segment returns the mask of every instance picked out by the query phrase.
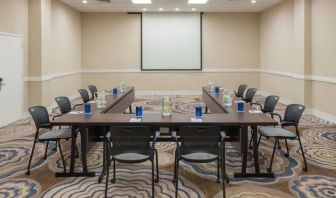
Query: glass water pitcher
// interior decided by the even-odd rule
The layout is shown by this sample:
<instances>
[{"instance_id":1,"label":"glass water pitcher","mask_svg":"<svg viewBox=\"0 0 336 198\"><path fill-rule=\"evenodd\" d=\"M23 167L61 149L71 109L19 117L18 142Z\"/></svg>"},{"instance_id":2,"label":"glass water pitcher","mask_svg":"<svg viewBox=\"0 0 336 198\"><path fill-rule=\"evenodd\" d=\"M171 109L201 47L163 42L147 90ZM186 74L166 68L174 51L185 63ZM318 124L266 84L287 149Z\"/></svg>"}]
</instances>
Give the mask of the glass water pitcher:
<instances>
[{"instance_id":1,"label":"glass water pitcher","mask_svg":"<svg viewBox=\"0 0 336 198\"><path fill-rule=\"evenodd\" d=\"M224 90L223 93L223 100L224 106L232 106L232 102L235 95L233 91L231 90Z\"/></svg>"},{"instance_id":2,"label":"glass water pitcher","mask_svg":"<svg viewBox=\"0 0 336 198\"><path fill-rule=\"evenodd\" d=\"M171 98L166 96L166 97L163 98L162 105L162 115L165 116L171 116L172 114L172 105Z\"/></svg>"}]
</instances>

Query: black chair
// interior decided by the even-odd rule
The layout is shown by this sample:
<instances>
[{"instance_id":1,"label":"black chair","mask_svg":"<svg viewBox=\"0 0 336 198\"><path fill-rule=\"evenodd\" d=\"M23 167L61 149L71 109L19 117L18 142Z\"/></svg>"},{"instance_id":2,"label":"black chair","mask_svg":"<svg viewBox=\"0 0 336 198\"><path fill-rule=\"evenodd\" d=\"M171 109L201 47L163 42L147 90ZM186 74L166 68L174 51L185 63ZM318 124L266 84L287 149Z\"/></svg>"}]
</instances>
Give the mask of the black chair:
<instances>
[{"instance_id":1,"label":"black chair","mask_svg":"<svg viewBox=\"0 0 336 198\"><path fill-rule=\"evenodd\" d=\"M105 193L105 197L107 197L108 182L109 178L109 173L111 162L113 162L113 178L110 182L115 183L116 181L116 171L115 162L126 163L141 163L147 161L151 161L152 167L152 197L154 197L154 182L158 183L159 179L158 154L155 148L155 132L152 131L150 127L122 127L112 126L106 136L107 142L111 142L113 144L108 143L106 147L107 151L107 161ZM154 180L154 154L156 159L156 166L157 176Z\"/></svg>"},{"instance_id":2,"label":"black chair","mask_svg":"<svg viewBox=\"0 0 336 198\"><path fill-rule=\"evenodd\" d=\"M251 104L255 95L257 91L257 89L253 88L249 88L246 92L245 97L243 97L243 101L247 102L245 103L249 103Z\"/></svg>"},{"instance_id":3,"label":"black chair","mask_svg":"<svg viewBox=\"0 0 336 198\"><path fill-rule=\"evenodd\" d=\"M175 160L174 177L173 181L175 185L176 190L175 197L178 197L178 181L179 165L179 161L181 160L192 163L207 163L217 161L217 182L220 183L220 168L221 166L223 194L223 197L225 197L225 184L224 179L228 182L228 178L225 171L225 143L224 138L222 138L220 127L211 127L189 126L179 128L180 143L176 138L177 144L175 155Z\"/></svg>"},{"instance_id":4,"label":"black chair","mask_svg":"<svg viewBox=\"0 0 336 198\"><path fill-rule=\"evenodd\" d=\"M74 108L72 109L74 109L78 106L82 105L90 101L90 97L88 91L85 89L79 89L78 91L82 98L83 102L82 104L78 104L74 105Z\"/></svg>"},{"instance_id":5,"label":"black chair","mask_svg":"<svg viewBox=\"0 0 336 198\"><path fill-rule=\"evenodd\" d=\"M265 100L264 105L263 105L259 103L250 103L253 105L257 105L259 106L261 111L266 114L270 114L273 119L274 115L269 113L273 113L277 103L278 103L278 102L280 98L279 96L271 95L269 96L267 96ZM250 148L252 148L252 139L251 137L250 144Z\"/></svg>"},{"instance_id":6,"label":"black chair","mask_svg":"<svg viewBox=\"0 0 336 198\"><path fill-rule=\"evenodd\" d=\"M59 148L64 170L65 173L66 171L66 167L60 142L61 139L70 139L71 137L71 129L69 128L63 129L52 129L52 126L49 119L49 115L47 110L45 107L41 106L33 106L28 109L28 110L32 117L34 121L36 127L36 131L33 145L31 155L29 161L27 170L26 174L30 176L30 167L35 147L36 142L47 142L44 158L46 159L47 157L47 153L49 142L50 141L55 141L57 144ZM39 134L40 130L41 129L48 129L50 130L42 134Z\"/></svg>"},{"instance_id":7,"label":"black chair","mask_svg":"<svg viewBox=\"0 0 336 198\"><path fill-rule=\"evenodd\" d=\"M275 113L269 113L272 115L278 116L280 119L280 128L278 127L260 127L258 131L260 135L258 142L258 147L262 136L267 137L271 137L275 138L275 140L274 147L270 164L270 166L267 171L271 172L272 170L272 165L276 148L277 144L279 144L279 140L284 139L286 144L287 152L285 155L287 158L289 155L289 150L287 142L287 139L292 140L298 139L304 162L305 165L303 169L305 171L307 171L307 165L306 160L303 149L298 128L299 121L305 109L306 108L302 105L298 104L291 104L286 107L285 114L283 120L282 118L279 114ZM295 133L291 132L283 127L294 126L295 128Z\"/></svg>"},{"instance_id":8,"label":"black chair","mask_svg":"<svg viewBox=\"0 0 336 198\"><path fill-rule=\"evenodd\" d=\"M94 98L94 94L98 91L96 86L94 85L88 85L88 87L91 93L91 100L95 99Z\"/></svg>"},{"instance_id":9,"label":"black chair","mask_svg":"<svg viewBox=\"0 0 336 198\"><path fill-rule=\"evenodd\" d=\"M55 100L60 110L61 115L66 114L72 111L71 103L69 99L68 98L64 96L59 96L61 97L56 97Z\"/></svg>"},{"instance_id":10,"label":"black chair","mask_svg":"<svg viewBox=\"0 0 336 198\"><path fill-rule=\"evenodd\" d=\"M248 86L249 85L243 84L239 86L237 91L235 93L236 97L238 97L242 98L246 89Z\"/></svg>"}]
</instances>

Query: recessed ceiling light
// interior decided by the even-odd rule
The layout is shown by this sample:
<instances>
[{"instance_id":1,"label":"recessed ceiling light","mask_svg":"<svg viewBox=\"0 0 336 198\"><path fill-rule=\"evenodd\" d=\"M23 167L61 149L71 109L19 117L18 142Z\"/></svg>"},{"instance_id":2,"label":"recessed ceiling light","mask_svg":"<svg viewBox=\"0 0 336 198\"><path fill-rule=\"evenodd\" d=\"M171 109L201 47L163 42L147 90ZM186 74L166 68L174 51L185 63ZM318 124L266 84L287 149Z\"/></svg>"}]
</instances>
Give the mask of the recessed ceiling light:
<instances>
[{"instance_id":1,"label":"recessed ceiling light","mask_svg":"<svg viewBox=\"0 0 336 198\"><path fill-rule=\"evenodd\" d=\"M251 3L253 3L253 4L257 2L256 0L252 0Z\"/></svg>"},{"instance_id":2,"label":"recessed ceiling light","mask_svg":"<svg viewBox=\"0 0 336 198\"><path fill-rule=\"evenodd\" d=\"M196 9L197 8L192 8L192 11L195 11Z\"/></svg>"},{"instance_id":3,"label":"recessed ceiling light","mask_svg":"<svg viewBox=\"0 0 336 198\"><path fill-rule=\"evenodd\" d=\"M176 12L177 11L181 10L179 8L175 8Z\"/></svg>"},{"instance_id":4,"label":"recessed ceiling light","mask_svg":"<svg viewBox=\"0 0 336 198\"><path fill-rule=\"evenodd\" d=\"M144 8L141 10L145 11L148 9Z\"/></svg>"},{"instance_id":5,"label":"recessed ceiling light","mask_svg":"<svg viewBox=\"0 0 336 198\"><path fill-rule=\"evenodd\" d=\"M86 4L87 2L87 0L83 0L82 3Z\"/></svg>"},{"instance_id":6,"label":"recessed ceiling light","mask_svg":"<svg viewBox=\"0 0 336 198\"><path fill-rule=\"evenodd\" d=\"M188 4L206 4L208 1L209 0L188 0Z\"/></svg>"},{"instance_id":7,"label":"recessed ceiling light","mask_svg":"<svg viewBox=\"0 0 336 198\"><path fill-rule=\"evenodd\" d=\"M151 0L132 0L132 3L135 4L151 4Z\"/></svg>"},{"instance_id":8,"label":"recessed ceiling light","mask_svg":"<svg viewBox=\"0 0 336 198\"><path fill-rule=\"evenodd\" d=\"M163 11L163 8L159 8L160 11Z\"/></svg>"}]
</instances>

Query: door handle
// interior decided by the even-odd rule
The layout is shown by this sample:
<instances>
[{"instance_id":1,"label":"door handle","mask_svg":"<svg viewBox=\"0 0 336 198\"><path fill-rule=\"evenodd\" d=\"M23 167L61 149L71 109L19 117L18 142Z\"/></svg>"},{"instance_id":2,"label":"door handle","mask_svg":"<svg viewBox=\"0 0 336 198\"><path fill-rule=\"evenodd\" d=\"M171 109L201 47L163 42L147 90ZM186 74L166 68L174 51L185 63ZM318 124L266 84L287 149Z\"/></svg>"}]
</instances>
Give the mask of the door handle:
<instances>
[{"instance_id":1,"label":"door handle","mask_svg":"<svg viewBox=\"0 0 336 198\"><path fill-rule=\"evenodd\" d=\"M3 83L3 78L0 78L0 92L2 87L3 86L7 84Z\"/></svg>"}]
</instances>

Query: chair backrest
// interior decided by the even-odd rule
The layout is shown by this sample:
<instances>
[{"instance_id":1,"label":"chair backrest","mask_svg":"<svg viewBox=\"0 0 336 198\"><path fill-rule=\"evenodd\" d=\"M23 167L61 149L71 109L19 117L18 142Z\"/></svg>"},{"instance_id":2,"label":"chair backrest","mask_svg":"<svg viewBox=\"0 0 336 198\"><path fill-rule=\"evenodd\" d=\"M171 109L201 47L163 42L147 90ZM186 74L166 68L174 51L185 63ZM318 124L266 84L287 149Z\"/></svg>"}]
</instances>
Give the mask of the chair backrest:
<instances>
[{"instance_id":1,"label":"chair backrest","mask_svg":"<svg viewBox=\"0 0 336 198\"><path fill-rule=\"evenodd\" d=\"M71 111L72 110L71 105L71 103L70 101L67 97L63 96L59 96L61 97L56 97L55 100L58 105L58 106L60 110L61 114L65 114Z\"/></svg>"},{"instance_id":2,"label":"chair backrest","mask_svg":"<svg viewBox=\"0 0 336 198\"><path fill-rule=\"evenodd\" d=\"M267 112L272 112L270 113L274 112L275 107L278 102L280 98L279 96L271 95L269 96L267 96L265 100L264 107L263 109L264 113Z\"/></svg>"},{"instance_id":3,"label":"chair backrest","mask_svg":"<svg viewBox=\"0 0 336 198\"><path fill-rule=\"evenodd\" d=\"M286 107L284 118L283 121L288 122L292 122L298 125L301 117L305 109L305 106L298 104L291 104Z\"/></svg>"},{"instance_id":4,"label":"chair backrest","mask_svg":"<svg viewBox=\"0 0 336 198\"><path fill-rule=\"evenodd\" d=\"M30 107L28 110L34 121L35 125L37 129L42 128L50 128L48 127L50 124L49 115L47 109L43 106L32 106L34 107Z\"/></svg>"},{"instance_id":5,"label":"chair backrest","mask_svg":"<svg viewBox=\"0 0 336 198\"><path fill-rule=\"evenodd\" d=\"M206 127L202 126L184 126L179 129L180 140L181 142L181 147L188 150L190 152L207 152L207 150L213 150L214 148L218 148L218 143L221 138L220 133L220 127L210 126Z\"/></svg>"},{"instance_id":6,"label":"chair backrest","mask_svg":"<svg viewBox=\"0 0 336 198\"><path fill-rule=\"evenodd\" d=\"M257 91L257 89L253 88L249 88L246 93L244 100L244 101L248 103L252 102L253 98L254 98L255 94Z\"/></svg>"},{"instance_id":7,"label":"chair backrest","mask_svg":"<svg viewBox=\"0 0 336 198\"><path fill-rule=\"evenodd\" d=\"M88 87L91 93L91 99L95 98L94 97L94 94L98 91L96 86L94 85L88 85Z\"/></svg>"},{"instance_id":8,"label":"chair backrest","mask_svg":"<svg viewBox=\"0 0 336 198\"><path fill-rule=\"evenodd\" d=\"M130 149L134 151L136 153L138 149L139 153L141 149L145 149L150 147L151 137L153 137L153 133L150 127L146 127L142 126L133 127L111 126L110 129L111 138L113 147L115 149L121 148L129 150Z\"/></svg>"},{"instance_id":9,"label":"chair backrest","mask_svg":"<svg viewBox=\"0 0 336 198\"><path fill-rule=\"evenodd\" d=\"M244 84L243 84L239 86L237 92L236 96L239 97L243 97L245 91L248 85Z\"/></svg>"},{"instance_id":10,"label":"chair backrest","mask_svg":"<svg viewBox=\"0 0 336 198\"><path fill-rule=\"evenodd\" d=\"M86 103L90 101L90 98L87 90L85 89L79 89L78 91L82 98L84 103Z\"/></svg>"}]
</instances>

